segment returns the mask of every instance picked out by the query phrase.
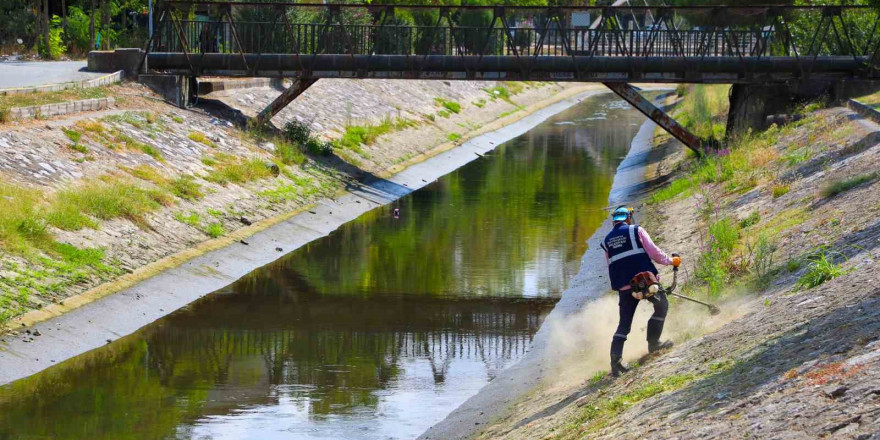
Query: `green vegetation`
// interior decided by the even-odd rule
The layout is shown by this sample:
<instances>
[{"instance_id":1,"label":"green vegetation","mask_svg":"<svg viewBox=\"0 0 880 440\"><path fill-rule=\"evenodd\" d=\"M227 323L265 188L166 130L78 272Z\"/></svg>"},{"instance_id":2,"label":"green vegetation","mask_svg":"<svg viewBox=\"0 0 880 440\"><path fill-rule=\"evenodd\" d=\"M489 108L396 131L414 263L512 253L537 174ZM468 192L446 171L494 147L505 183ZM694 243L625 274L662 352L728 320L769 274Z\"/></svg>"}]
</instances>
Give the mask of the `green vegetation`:
<instances>
[{"instance_id":1,"label":"green vegetation","mask_svg":"<svg viewBox=\"0 0 880 440\"><path fill-rule=\"evenodd\" d=\"M188 138L194 141L202 144L212 148L217 148L217 146L214 142L207 138L207 137L203 132L194 131L189 133Z\"/></svg>"},{"instance_id":2,"label":"green vegetation","mask_svg":"<svg viewBox=\"0 0 880 440\"><path fill-rule=\"evenodd\" d=\"M296 145L280 139L276 139L274 155L285 165L294 165L292 164L301 165L306 161L306 158L302 151ZM308 138L306 142L310 141Z\"/></svg>"},{"instance_id":3,"label":"green vegetation","mask_svg":"<svg viewBox=\"0 0 880 440\"><path fill-rule=\"evenodd\" d=\"M434 98L435 103L436 103L450 112L456 114L460 113L461 109L461 105L457 102L440 98Z\"/></svg>"},{"instance_id":4,"label":"green vegetation","mask_svg":"<svg viewBox=\"0 0 880 440\"><path fill-rule=\"evenodd\" d=\"M680 106L679 110L675 116L680 124L697 136L704 139L714 139L721 143L724 139L726 123L725 118L729 104L727 97L729 86L723 85L693 85L689 92L685 94Z\"/></svg>"},{"instance_id":5,"label":"green vegetation","mask_svg":"<svg viewBox=\"0 0 880 440\"><path fill-rule=\"evenodd\" d=\"M218 222L214 222L216 223L212 223L205 227L204 232L208 235L213 238L217 238L225 235L226 232L222 224Z\"/></svg>"},{"instance_id":6,"label":"green vegetation","mask_svg":"<svg viewBox=\"0 0 880 440\"><path fill-rule=\"evenodd\" d=\"M38 106L78 100L101 98L107 97L113 86L102 86L104 87L84 88L75 88L57 91L45 92L37 92L20 94L0 95L0 110L7 110L13 107L21 107Z\"/></svg>"},{"instance_id":7,"label":"green vegetation","mask_svg":"<svg viewBox=\"0 0 880 440\"><path fill-rule=\"evenodd\" d=\"M821 195L826 198L830 198L847 191L853 188L869 182L872 182L877 179L880 173L875 172L856 175L858 176L835 180L822 189Z\"/></svg>"},{"instance_id":8,"label":"green vegetation","mask_svg":"<svg viewBox=\"0 0 880 440\"><path fill-rule=\"evenodd\" d=\"M658 203L668 201L680 196L685 197L692 195L694 184L693 180L689 178L681 178L671 182L668 186L654 192L649 199L649 203Z\"/></svg>"},{"instance_id":9,"label":"green vegetation","mask_svg":"<svg viewBox=\"0 0 880 440\"><path fill-rule=\"evenodd\" d=\"M629 392L606 399L599 400L586 404L578 417L566 426L566 432L577 433L578 436L594 432L606 426L609 421L636 403L665 392L679 389L695 381L698 377L690 374L682 374L669 376L657 381L643 385Z\"/></svg>"},{"instance_id":10,"label":"green vegetation","mask_svg":"<svg viewBox=\"0 0 880 440\"><path fill-rule=\"evenodd\" d=\"M143 215L174 203L164 191L145 189L121 179L108 178L101 180L88 182L82 185L61 190L56 195L47 218L49 223L61 229L76 230L86 227L96 227L95 223L89 216L102 220L108 220L118 218L126 218L144 228L147 224Z\"/></svg>"},{"instance_id":11,"label":"green vegetation","mask_svg":"<svg viewBox=\"0 0 880 440\"><path fill-rule=\"evenodd\" d=\"M389 132L415 126L414 122L406 119L400 118L395 119L387 118L377 125L353 125L347 126L342 137L334 142L335 147L348 149L364 157L365 153L360 145L370 145L374 143L377 138Z\"/></svg>"},{"instance_id":12,"label":"green vegetation","mask_svg":"<svg viewBox=\"0 0 880 440\"><path fill-rule=\"evenodd\" d=\"M184 175L168 181L166 188L174 195L182 199L192 201L200 199L205 196L201 189L201 185L195 181L195 180L192 176Z\"/></svg>"},{"instance_id":13,"label":"green vegetation","mask_svg":"<svg viewBox=\"0 0 880 440\"><path fill-rule=\"evenodd\" d=\"M780 197L786 194L790 191L790 186L787 184L777 184L772 186L771 193L773 198L775 199Z\"/></svg>"},{"instance_id":14,"label":"green vegetation","mask_svg":"<svg viewBox=\"0 0 880 440\"><path fill-rule=\"evenodd\" d=\"M63 133L74 143L69 147L73 150L84 154L88 154L89 150L86 146L78 144L82 136L82 133L72 129L62 128Z\"/></svg>"},{"instance_id":15,"label":"green vegetation","mask_svg":"<svg viewBox=\"0 0 880 440\"><path fill-rule=\"evenodd\" d=\"M483 108L485 106L486 102L486 100L481 98L476 101L472 102L472 106L473 105L479 108Z\"/></svg>"},{"instance_id":16,"label":"green vegetation","mask_svg":"<svg viewBox=\"0 0 880 440\"><path fill-rule=\"evenodd\" d=\"M437 112L437 115L442 117L444 118L448 118L451 116L451 112L446 110L441 110Z\"/></svg>"},{"instance_id":17,"label":"green vegetation","mask_svg":"<svg viewBox=\"0 0 880 440\"><path fill-rule=\"evenodd\" d=\"M172 116L171 117L172 121L173 121L176 123L180 124L184 123L184 119L181 117L174 115Z\"/></svg>"},{"instance_id":18,"label":"green vegetation","mask_svg":"<svg viewBox=\"0 0 880 440\"><path fill-rule=\"evenodd\" d=\"M150 182L169 192L175 196L182 199L191 201L201 199L204 195L201 189L203 187L191 176L185 175L177 177L173 179L169 179L164 176L154 167L147 165L140 165L134 168L121 167L122 170L137 178Z\"/></svg>"},{"instance_id":19,"label":"green vegetation","mask_svg":"<svg viewBox=\"0 0 880 440\"><path fill-rule=\"evenodd\" d=\"M297 187L293 185L288 184L286 185L280 185L275 188L260 192L259 195L265 198L272 203L277 203L291 200L295 200L298 193Z\"/></svg>"},{"instance_id":20,"label":"green vegetation","mask_svg":"<svg viewBox=\"0 0 880 440\"><path fill-rule=\"evenodd\" d=\"M759 223L761 219L760 213L756 210L750 213L747 217L741 220L738 225L740 229L746 229L750 227Z\"/></svg>"},{"instance_id":21,"label":"green vegetation","mask_svg":"<svg viewBox=\"0 0 880 440\"><path fill-rule=\"evenodd\" d=\"M835 263L825 250L821 248L817 254L808 258L810 263L806 271L799 279L794 290L807 290L825 283L830 280L843 275L849 272L842 268L841 265Z\"/></svg>"},{"instance_id":22,"label":"green vegetation","mask_svg":"<svg viewBox=\"0 0 880 440\"><path fill-rule=\"evenodd\" d=\"M511 95L507 88L503 86L498 86L490 88L485 90L490 96L492 100L500 98L506 101L510 101L510 97Z\"/></svg>"},{"instance_id":23,"label":"green vegetation","mask_svg":"<svg viewBox=\"0 0 880 440\"><path fill-rule=\"evenodd\" d=\"M863 103L876 109L880 109L880 91L879 91L872 94L866 95L856 98L856 100Z\"/></svg>"},{"instance_id":24,"label":"green vegetation","mask_svg":"<svg viewBox=\"0 0 880 440\"><path fill-rule=\"evenodd\" d=\"M206 180L223 185L231 183L240 184L272 176L273 172L263 159L256 157L248 159L242 159L226 155L215 155L214 169L206 176Z\"/></svg>"},{"instance_id":25,"label":"green vegetation","mask_svg":"<svg viewBox=\"0 0 880 440\"><path fill-rule=\"evenodd\" d=\"M462 135L458 133L449 133L447 137L448 140L454 142L460 140L462 137Z\"/></svg>"},{"instance_id":26,"label":"green vegetation","mask_svg":"<svg viewBox=\"0 0 880 440\"><path fill-rule=\"evenodd\" d=\"M198 228L200 224L200 215L196 212L193 211L188 214L184 214L183 212L178 212L174 214L174 218L182 223Z\"/></svg>"}]
</instances>

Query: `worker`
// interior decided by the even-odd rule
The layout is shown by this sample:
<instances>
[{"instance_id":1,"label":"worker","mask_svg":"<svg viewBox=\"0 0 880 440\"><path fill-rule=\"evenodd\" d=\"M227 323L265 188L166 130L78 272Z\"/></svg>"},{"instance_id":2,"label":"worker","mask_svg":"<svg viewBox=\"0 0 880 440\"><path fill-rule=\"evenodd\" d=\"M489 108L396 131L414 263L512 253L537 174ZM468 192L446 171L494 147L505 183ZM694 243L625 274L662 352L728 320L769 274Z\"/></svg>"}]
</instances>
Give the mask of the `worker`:
<instances>
[{"instance_id":1,"label":"worker","mask_svg":"<svg viewBox=\"0 0 880 440\"><path fill-rule=\"evenodd\" d=\"M605 250L609 271L609 276L612 289L618 292L619 300L619 324L612 339L610 354L611 360L611 373L615 377L628 370L621 362L624 344L630 331L635 311L640 301L646 299L653 304L654 312L647 325L647 339L650 353L671 347L672 341L659 342L668 309L668 300L662 291L645 299L640 292L634 292L629 283L636 274L647 271L657 275L658 271L652 262L678 267L681 259L677 256L671 257L654 244L646 230L634 224L633 209L624 205L616 208L612 213L613 228L605 238L601 246Z\"/></svg>"}]
</instances>

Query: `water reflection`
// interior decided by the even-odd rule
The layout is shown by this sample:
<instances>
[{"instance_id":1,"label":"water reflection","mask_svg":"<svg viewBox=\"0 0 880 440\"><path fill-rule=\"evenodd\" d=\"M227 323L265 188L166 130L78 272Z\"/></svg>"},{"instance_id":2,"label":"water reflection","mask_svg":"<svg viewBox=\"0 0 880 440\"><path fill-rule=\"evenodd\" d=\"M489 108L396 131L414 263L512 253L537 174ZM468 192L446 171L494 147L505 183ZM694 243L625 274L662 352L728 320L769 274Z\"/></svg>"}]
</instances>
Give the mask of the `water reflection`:
<instances>
[{"instance_id":1,"label":"water reflection","mask_svg":"<svg viewBox=\"0 0 880 440\"><path fill-rule=\"evenodd\" d=\"M159 321L131 336L0 389L0 438L412 438L437 421L527 352L531 339L578 267L586 240L605 217L604 209L614 172L636 130L640 117L607 97L600 97L563 113L481 159L390 206L374 210L330 235ZM594 120L600 113L607 121Z\"/></svg>"}]
</instances>

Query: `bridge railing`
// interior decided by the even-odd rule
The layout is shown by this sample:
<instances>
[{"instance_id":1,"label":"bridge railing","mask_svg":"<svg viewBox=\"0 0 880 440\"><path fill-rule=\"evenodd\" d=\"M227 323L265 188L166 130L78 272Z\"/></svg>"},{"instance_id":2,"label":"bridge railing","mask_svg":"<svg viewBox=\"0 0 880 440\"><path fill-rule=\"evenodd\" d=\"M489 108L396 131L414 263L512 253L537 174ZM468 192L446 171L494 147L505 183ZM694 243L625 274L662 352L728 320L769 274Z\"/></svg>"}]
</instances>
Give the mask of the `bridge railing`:
<instances>
[{"instance_id":1,"label":"bridge railing","mask_svg":"<svg viewBox=\"0 0 880 440\"><path fill-rule=\"evenodd\" d=\"M648 31L613 30L609 31L565 28L540 31L536 29L522 28L504 29L498 28L460 27L454 28L431 26L330 25L303 23L291 24L290 30L273 29L273 22L239 22L235 24L238 40L233 37L232 24L228 22L181 20L179 24L185 38L179 38L177 30L169 26L163 26L152 50L162 52L223 53L302 54L334 53L339 54L447 55L468 56L481 55L563 56L576 55L617 56L748 56L771 55L771 45L778 37L774 31L753 32L737 30L703 31L699 30L679 31L664 30Z\"/></svg>"}]
</instances>

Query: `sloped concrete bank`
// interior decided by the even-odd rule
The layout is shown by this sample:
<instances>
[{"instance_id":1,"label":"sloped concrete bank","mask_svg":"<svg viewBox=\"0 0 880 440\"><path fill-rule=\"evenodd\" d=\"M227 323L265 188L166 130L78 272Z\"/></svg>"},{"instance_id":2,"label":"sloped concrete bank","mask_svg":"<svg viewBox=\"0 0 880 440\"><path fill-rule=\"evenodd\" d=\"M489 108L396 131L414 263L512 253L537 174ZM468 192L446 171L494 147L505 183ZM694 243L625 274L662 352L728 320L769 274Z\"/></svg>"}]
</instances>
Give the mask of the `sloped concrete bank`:
<instances>
[{"instance_id":1,"label":"sloped concrete bank","mask_svg":"<svg viewBox=\"0 0 880 440\"><path fill-rule=\"evenodd\" d=\"M527 131L549 117L603 90L593 88L563 99L533 112L511 124L473 138L465 143L405 169L386 180L377 178L351 186L340 197L323 199L307 210L288 218L275 218L235 232L226 238L228 246L205 253L120 292L97 299L86 294L66 300L66 307L78 307L61 315L34 325L28 330L42 334L39 338L7 338L0 355L0 384L7 383L30 375L77 355L134 332L141 327L233 282L256 268L269 263L311 241L327 235L341 225L376 207L390 202L415 190L473 160L498 145ZM247 245L237 241L246 238Z\"/></svg>"},{"instance_id":2,"label":"sloped concrete bank","mask_svg":"<svg viewBox=\"0 0 880 440\"><path fill-rule=\"evenodd\" d=\"M556 371L551 367L556 359L564 355L569 348L557 346L551 339L554 326L581 312L585 305L608 291L607 280L603 277L607 272L604 262L604 255L599 245L611 225L607 219L594 233L588 241L588 248L582 258L580 270L571 280L567 288L534 337L529 351L520 361L506 369L496 378L440 422L421 435L419 439L465 439L483 431L487 423L505 414L510 406L543 382L547 381ZM611 205L625 202L636 195L645 182L645 172L652 145L652 137L657 125L647 119L642 125L632 141L630 150L624 160L618 167L609 196L609 201Z\"/></svg>"}]
</instances>

